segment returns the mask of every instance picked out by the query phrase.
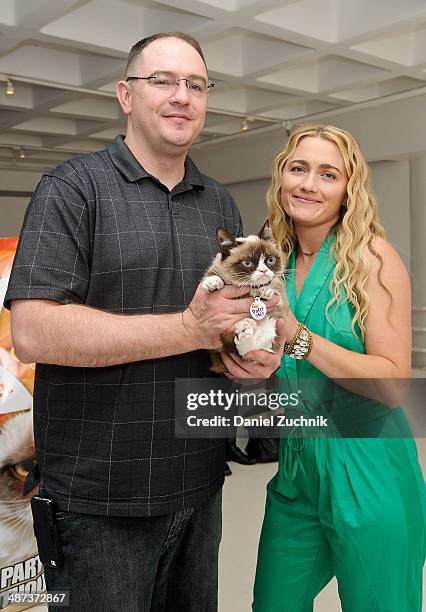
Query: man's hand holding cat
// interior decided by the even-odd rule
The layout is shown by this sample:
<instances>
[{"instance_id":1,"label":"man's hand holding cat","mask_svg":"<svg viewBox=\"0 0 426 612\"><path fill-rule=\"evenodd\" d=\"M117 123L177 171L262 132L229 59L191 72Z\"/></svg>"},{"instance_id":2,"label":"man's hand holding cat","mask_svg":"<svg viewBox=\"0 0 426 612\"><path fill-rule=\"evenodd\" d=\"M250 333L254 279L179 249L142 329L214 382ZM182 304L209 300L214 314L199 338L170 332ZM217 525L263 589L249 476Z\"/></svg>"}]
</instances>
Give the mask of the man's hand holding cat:
<instances>
[{"instance_id":1,"label":"man's hand holding cat","mask_svg":"<svg viewBox=\"0 0 426 612\"><path fill-rule=\"evenodd\" d=\"M245 354L244 359L234 354L230 354L223 351L220 356L229 373L225 375L229 378L235 378L239 379L250 378L268 379L278 368L281 362L285 340L284 323L283 319L279 318L276 325L278 344L278 349L274 352L267 351L262 349L249 352Z\"/></svg>"},{"instance_id":2,"label":"man's hand holding cat","mask_svg":"<svg viewBox=\"0 0 426 612\"><path fill-rule=\"evenodd\" d=\"M253 299L249 294L251 288L243 289L231 285L227 285L221 289L209 292L200 284L197 289L191 302L188 307L182 314L183 323L188 333L199 340L201 348L209 349L220 348L222 344L220 334L230 330L239 321L248 316ZM279 297L275 296L266 303L267 310L273 310L278 302Z\"/></svg>"}]
</instances>

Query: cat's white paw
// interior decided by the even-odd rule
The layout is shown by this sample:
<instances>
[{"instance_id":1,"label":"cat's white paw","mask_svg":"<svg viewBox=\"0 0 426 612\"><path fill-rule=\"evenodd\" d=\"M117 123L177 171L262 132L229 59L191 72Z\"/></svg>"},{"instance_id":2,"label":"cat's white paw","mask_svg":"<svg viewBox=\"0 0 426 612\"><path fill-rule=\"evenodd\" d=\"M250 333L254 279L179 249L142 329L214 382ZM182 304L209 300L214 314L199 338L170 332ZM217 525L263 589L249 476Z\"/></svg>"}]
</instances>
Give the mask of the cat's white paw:
<instances>
[{"instance_id":1,"label":"cat's white paw","mask_svg":"<svg viewBox=\"0 0 426 612\"><path fill-rule=\"evenodd\" d=\"M249 318L245 318L235 324L232 328L238 338L253 336L256 328L256 323L253 319Z\"/></svg>"},{"instance_id":2,"label":"cat's white paw","mask_svg":"<svg viewBox=\"0 0 426 612\"><path fill-rule=\"evenodd\" d=\"M249 318L245 318L237 323L232 327L235 332L234 342L237 350L240 356L242 356L249 351L255 349L254 338L256 327L256 323L253 319Z\"/></svg>"},{"instance_id":3,"label":"cat's white paw","mask_svg":"<svg viewBox=\"0 0 426 612\"><path fill-rule=\"evenodd\" d=\"M236 325L239 326L238 331L236 329L235 334L234 343L239 355L242 357L250 351L256 350L255 331L253 328L253 322L256 328L256 323L251 319L244 319ZM244 323L247 322L244 326L240 323Z\"/></svg>"},{"instance_id":4,"label":"cat's white paw","mask_svg":"<svg viewBox=\"0 0 426 612\"><path fill-rule=\"evenodd\" d=\"M224 287L224 281L217 275L213 275L211 276L205 277L201 283L201 286L206 290L210 292L214 291L215 290L219 290Z\"/></svg>"},{"instance_id":5,"label":"cat's white paw","mask_svg":"<svg viewBox=\"0 0 426 612\"><path fill-rule=\"evenodd\" d=\"M258 293L259 297L266 300L270 299L274 296L275 292L271 287L261 287L258 291Z\"/></svg>"}]
</instances>

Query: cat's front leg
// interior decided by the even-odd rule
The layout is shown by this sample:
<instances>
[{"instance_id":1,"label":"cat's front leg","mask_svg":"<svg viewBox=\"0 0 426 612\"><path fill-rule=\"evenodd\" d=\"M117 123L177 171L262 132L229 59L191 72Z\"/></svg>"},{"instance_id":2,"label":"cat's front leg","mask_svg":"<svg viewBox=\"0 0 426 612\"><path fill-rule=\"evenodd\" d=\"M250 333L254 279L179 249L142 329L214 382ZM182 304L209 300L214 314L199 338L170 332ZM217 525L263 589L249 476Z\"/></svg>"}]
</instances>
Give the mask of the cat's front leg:
<instances>
[{"instance_id":1,"label":"cat's front leg","mask_svg":"<svg viewBox=\"0 0 426 612\"><path fill-rule=\"evenodd\" d=\"M253 297L259 297L266 300L271 299L275 294L275 290L268 286L265 287L262 287L258 289L253 289L249 294Z\"/></svg>"},{"instance_id":2,"label":"cat's front leg","mask_svg":"<svg viewBox=\"0 0 426 612\"><path fill-rule=\"evenodd\" d=\"M214 291L215 290L219 290L223 288L225 283L224 282L220 276L216 275L211 275L213 276L208 276L203 279L201 283L201 286L206 290L210 292Z\"/></svg>"},{"instance_id":3,"label":"cat's front leg","mask_svg":"<svg viewBox=\"0 0 426 612\"><path fill-rule=\"evenodd\" d=\"M257 326L255 321L250 318L245 318L237 323L233 326L233 330L235 333L235 338L234 340L235 346L240 356L242 356L249 351L255 349L254 338L255 331Z\"/></svg>"},{"instance_id":4,"label":"cat's front leg","mask_svg":"<svg viewBox=\"0 0 426 612\"><path fill-rule=\"evenodd\" d=\"M256 321L250 318L246 317L240 321L235 324L232 329L238 337L245 336L252 336L256 328Z\"/></svg>"}]
</instances>

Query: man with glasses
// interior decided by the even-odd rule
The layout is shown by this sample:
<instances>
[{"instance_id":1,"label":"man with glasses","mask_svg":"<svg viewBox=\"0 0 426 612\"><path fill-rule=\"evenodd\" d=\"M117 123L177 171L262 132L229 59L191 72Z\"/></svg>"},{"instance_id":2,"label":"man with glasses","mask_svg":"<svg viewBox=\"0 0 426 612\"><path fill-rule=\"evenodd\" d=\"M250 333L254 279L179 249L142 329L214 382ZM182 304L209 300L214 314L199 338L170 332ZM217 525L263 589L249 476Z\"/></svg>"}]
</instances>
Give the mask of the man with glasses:
<instances>
[{"instance_id":1,"label":"man with glasses","mask_svg":"<svg viewBox=\"0 0 426 612\"><path fill-rule=\"evenodd\" d=\"M70 611L97 610L212 612L217 609L217 560L221 531L221 489L224 478L224 440L176 438L174 427L174 378L209 376L208 348L220 346L219 334L247 315L252 299L247 296L237 300L231 287L209 294L197 285L217 251L216 228L222 226L235 235L241 232L241 219L233 200L220 184L200 173L186 153L204 125L208 93L212 88L202 52L196 40L183 33L156 34L135 44L129 55L125 79L117 84L117 98L127 118L127 137L118 136L109 149L68 160L44 175L28 207L5 303L12 306L12 332L17 353L24 362L37 362L34 407L36 451L41 476L40 495L53 498L64 559L63 568L45 568L48 591L70 592ZM255 377L267 377L279 366L279 356L256 350L256 363L246 364L244 372ZM242 361L225 355L230 374L241 375Z\"/></svg>"}]
</instances>

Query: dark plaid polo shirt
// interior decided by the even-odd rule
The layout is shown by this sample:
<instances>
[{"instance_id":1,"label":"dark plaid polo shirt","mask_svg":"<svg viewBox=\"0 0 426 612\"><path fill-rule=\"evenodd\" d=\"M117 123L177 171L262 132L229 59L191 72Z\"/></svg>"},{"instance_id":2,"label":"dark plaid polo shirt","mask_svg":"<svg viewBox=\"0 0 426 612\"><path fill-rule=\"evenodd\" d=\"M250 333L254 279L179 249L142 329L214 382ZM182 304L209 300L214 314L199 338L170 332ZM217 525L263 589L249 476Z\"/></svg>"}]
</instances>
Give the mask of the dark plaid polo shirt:
<instances>
[{"instance_id":1,"label":"dark plaid polo shirt","mask_svg":"<svg viewBox=\"0 0 426 612\"><path fill-rule=\"evenodd\" d=\"M118 137L109 149L70 159L43 176L27 208L5 302L9 308L12 299L48 299L64 304L83 304L109 312L130 315L181 311L187 307L203 274L218 251L215 229L220 225L235 233L241 233L241 219L232 198L220 184L200 173L190 158L186 158L184 179L170 191L143 168L129 150L122 137ZM207 350L110 367L92 368L37 364L34 397L34 424L37 456L42 477L41 492L56 499L59 509L92 514L127 516L156 515L178 511L201 503L222 487L224 474L224 444L222 440L176 438L174 432L174 378L208 377L209 359ZM57 341L67 350L66 334Z\"/></svg>"}]
</instances>

